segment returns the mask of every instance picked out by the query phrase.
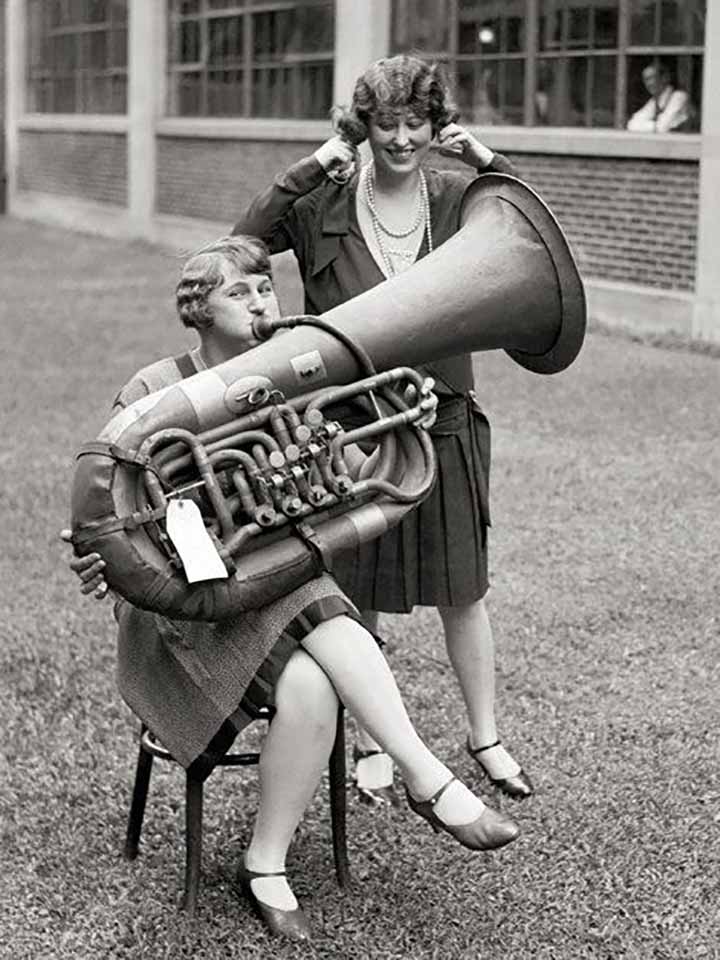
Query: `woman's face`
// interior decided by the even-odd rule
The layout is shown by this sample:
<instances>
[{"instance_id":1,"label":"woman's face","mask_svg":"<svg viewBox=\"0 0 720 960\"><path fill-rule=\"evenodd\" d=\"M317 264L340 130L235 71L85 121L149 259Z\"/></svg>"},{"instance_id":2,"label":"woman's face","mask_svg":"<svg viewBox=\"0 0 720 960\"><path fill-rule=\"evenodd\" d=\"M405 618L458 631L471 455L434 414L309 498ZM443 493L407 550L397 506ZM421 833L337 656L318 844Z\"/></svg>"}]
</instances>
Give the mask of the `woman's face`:
<instances>
[{"instance_id":1,"label":"woman's face","mask_svg":"<svg viewBox=\"0 0 720 960\"><path fill-rule=\"evenodd\" d=\"M243 273L232 264L226 261L222 269L223 279L220 285L211 291L208 297L208 305L212 311L213 323L207 332L212 337L226 341L230 339L236 346L239 353L258 344L253 328L253 321L259 318L276 319L280 313L275 292L271 278L264 274L251 274Z\"/></svg>"},{"instance_id":2,"label":"woman's face","mask_svg":"<svg viewBox=\"0 0 720 960\"><path fill-rule=\"evenodd\" d=\"M368 128L368 140L377 169L396 175L409 173L418 169L429 152L433 136L431 122L427 117L421 117L406 108L379 110L370 117Z\"/></svg>"}]
</instances>

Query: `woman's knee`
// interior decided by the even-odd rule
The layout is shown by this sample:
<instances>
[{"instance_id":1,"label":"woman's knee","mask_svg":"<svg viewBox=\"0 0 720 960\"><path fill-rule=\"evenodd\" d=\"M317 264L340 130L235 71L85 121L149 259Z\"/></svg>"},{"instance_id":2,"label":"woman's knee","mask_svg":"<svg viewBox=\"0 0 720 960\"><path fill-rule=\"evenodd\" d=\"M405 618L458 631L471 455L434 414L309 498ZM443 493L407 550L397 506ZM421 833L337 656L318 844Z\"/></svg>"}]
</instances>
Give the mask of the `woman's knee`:
<instances>
[{"instance_id":1,"label":"woman's knee","mask_svg":"<svg viewBox=\"0 0 720 960\"><path fill-rule=\"evenodd\" d=\"M305 723L312 717L321 722L335 718L338 705L338 698L330 679L318 664L303 650L296 650L290 658L277 684L275 698L277 710L285 712L292 711L302 714Z\"/></svg>"},{"instance_id":2,"label":"woman's knee","mask_svg":"<svg viewBox=\"0 0 720 960\"><path fill-rule=\"evenodd\" d=\"M484 598L480 598L472 603L459 606L437 606L438 612L444 625L455 624L469 623L476 620L487 620L487 611Z\"/></svg>"}]
</instances>

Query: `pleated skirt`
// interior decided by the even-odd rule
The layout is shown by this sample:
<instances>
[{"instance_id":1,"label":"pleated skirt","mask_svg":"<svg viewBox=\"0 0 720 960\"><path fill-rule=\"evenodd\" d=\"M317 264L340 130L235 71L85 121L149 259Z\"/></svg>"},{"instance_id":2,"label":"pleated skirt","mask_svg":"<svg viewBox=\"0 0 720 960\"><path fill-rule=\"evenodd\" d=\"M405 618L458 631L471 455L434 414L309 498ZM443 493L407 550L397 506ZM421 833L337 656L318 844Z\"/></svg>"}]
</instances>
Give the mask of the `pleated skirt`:
<instances>
[{"instance_id":1,"label":"pleated skirt","mask_svg":"<svg viewBox=\"0 0 720 960\"><path fill-rule=\"evenodd\" d=\"M379 538L340 555L332 570L334 577L360 610L407 613L415 606L464 606L484 596L488 589L487 530L489 523L490 424L470 392L463 396L441 397L436 422L431 431L438 462L437 480L430 495L398 525Z\"/></svg>"}]
</instances>

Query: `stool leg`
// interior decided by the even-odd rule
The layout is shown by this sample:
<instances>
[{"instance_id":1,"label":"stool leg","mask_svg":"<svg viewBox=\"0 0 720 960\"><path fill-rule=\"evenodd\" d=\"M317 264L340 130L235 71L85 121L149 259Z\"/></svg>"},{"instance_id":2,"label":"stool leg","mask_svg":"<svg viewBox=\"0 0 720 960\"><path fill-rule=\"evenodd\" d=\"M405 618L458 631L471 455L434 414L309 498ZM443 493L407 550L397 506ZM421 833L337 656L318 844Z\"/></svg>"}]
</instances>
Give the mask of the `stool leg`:
<instances>
[{"instance_id":1,"label":"stool leg","mask_svg":"<svg viewBox=\"0 0 720 960\"><path fill-rule=\"evenodd\" d=\"M329 762L329 787L334 861L338 884L342 887L348 886L351 879L347 849L346 826L346 773L344 709L340 704L337 721L336 735Z\"/></svg>"},{"instance_id":2,"label":"stool leg","mask_svg":"<svg viewBox=\"0 0 720 960\"><path fill-rule=\"evenodd\" d=\"M195 915L197 906L201 869L202 843L203 789L203 780L188 776L186 780L186 852L185 891L183 901L183 908L191 917Z\"/></svg>"},{"instance_id":3,"label":"stool leg","mask_svg":"<svg viewBox=\"0 0 720 960\"><path fill-rule=\"evenodd\" d=\"M153 760L153 755L144 750L141 743L138 757L124 850L125 859L134 860L137 856L148 792ZM145 730L144 725L141 731L141 737Z\"/></svg>"}]
</instances>

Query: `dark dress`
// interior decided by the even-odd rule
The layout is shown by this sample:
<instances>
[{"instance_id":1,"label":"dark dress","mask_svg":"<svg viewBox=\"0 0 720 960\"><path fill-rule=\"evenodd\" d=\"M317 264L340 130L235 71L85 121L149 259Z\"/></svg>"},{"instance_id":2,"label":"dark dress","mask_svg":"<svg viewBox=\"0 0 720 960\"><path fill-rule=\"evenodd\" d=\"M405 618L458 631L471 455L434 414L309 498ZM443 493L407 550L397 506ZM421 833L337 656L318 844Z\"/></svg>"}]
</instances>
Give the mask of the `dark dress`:
<instances>
[{"instance_id":1,"label":"dark dress","mask_svg":"<svg viewBox=\"0 0 720 960\"><path fill-rule=\"evenodd\" d=\"M359 608L408 613L415 605L466 605L484 596L487 589L487 528L490 524L488 498L490 458L490 426L472 395L473 378L470 354L425 365L424 370L435 379L439 401L437 421L431 430L438 458L438 480L429 497L397 526L382 537L338 558L332 572ZM330 180L313 155L298 162L255 199L232 232L260 236L274 254L291 248L296 256L304 285L306 313L319 315L386 280L362 237L356 214L357 174L344 186ZM458 230L460 206L469 179L456 171L426 170L434 246L438 247ZM492 165L483 172L514 172L508 161L496 154ZM418 253L418 260L428 253L426 236Z\"/></svg>"}]
</instances>

